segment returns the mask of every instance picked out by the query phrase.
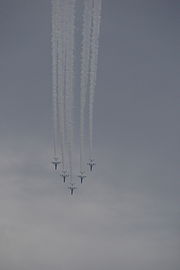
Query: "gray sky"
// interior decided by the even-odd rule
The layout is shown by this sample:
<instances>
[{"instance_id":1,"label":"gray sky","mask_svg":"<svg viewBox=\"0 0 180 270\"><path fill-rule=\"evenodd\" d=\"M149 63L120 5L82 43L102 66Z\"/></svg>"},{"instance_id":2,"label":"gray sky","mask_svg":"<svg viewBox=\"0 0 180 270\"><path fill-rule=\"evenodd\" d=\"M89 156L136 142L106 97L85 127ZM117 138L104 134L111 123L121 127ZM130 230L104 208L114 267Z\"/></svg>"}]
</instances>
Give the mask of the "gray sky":
<instances>
[{"instance_id":1,"label":"gray sky","mask_svg":"<svg viewBox=\"0 0 180 270\"><path fill-rule=\"evenodd\" d=\"M179 142L180 130L179 126L180 82L180 59L179 55L180 39L179 35L180 23L179 17L180 9L180 2L176 0L122 0L103 0L103 6L97 88L95 104L95 148L97 164L95 172L89 176L87 181L71 198L56 173L51 169L52 146L51 69L51 47L50 36L51 32L50 1L46 0L31 1L23 0L0 0L0 123L1 127L0 140L0 268L4 270L60 270L117 270L121 269L126 270L178 270L180 265L179 253L180 249L180 202L179 198L180 186L179 174L180 146Z\"/></svg>"}]
</instances>

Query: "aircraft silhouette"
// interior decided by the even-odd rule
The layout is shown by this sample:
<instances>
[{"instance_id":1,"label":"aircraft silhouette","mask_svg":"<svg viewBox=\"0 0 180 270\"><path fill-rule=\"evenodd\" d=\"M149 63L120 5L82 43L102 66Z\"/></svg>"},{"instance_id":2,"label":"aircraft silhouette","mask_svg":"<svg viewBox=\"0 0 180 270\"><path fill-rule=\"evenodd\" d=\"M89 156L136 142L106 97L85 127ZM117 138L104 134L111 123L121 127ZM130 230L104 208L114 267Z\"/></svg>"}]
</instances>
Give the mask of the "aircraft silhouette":
<instances>
[{"instance_id":1,"label":"aircraft silhouette","mask_svg":"<svg viewBox=\"0 0 180 270\"><path fill-rule=\"evenodd\" d=\"M74 194L74 190L78 188L77 187L76 188L72 182L68 188L69 190L70 188L70 194L73 195Z\"/></svg>"},{"instance_id":2,"label":"aircraft silhouette","mask_svg":"<svg viewBox=\"0 0 180 270\"><path fill-rule=\"evenodd\" d=\"M69 174L67 174L67 171L62 171L62 174L60 175L63 179L64 184L66 182L66 178L70 177L69 176Z\"/></svg>"},{"instance_id":3,"label":"aircraft silhouette","mask_svg":"<svg viewBox=\"0 0 180 270\"><path fill-rule=\"evenodd\" d=\"M59 169L58 168L58 166L61 162L57 159L59 158L54 158L54 161L53 159L52 163L54 166L55 170Z\"/></svg>"},{"instance_id":4,"label":"aircraft silhouette","mask_svg":"<svg viewBox=\"0 0 180 270\"><path fill-rule=\"evenodd\" d=\"M94 160L93 159L89 159L91 160L86 164L90 166L90 171L92 171L93 170L93 166L97 165L96 164Z\"/></svg>"},{"instance_id":5,"label":"aircraft silhouette","mask_svg":"<svg viewBox=\"0 0 180 270\"><path fill-rule=\"evenodd\" d=\"M85 172L80 172L80 175L77 176L80 178L81 182L82 185L83 181L87 176L86 177Z\"/></svg>"}]
</instances>

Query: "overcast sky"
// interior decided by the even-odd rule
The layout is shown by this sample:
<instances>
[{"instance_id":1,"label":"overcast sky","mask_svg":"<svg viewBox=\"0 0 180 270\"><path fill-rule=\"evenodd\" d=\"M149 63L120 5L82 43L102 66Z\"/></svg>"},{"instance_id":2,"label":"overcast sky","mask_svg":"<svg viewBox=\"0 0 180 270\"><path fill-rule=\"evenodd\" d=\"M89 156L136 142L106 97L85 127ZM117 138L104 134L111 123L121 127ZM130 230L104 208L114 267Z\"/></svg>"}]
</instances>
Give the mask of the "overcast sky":
<instances>
[{"instance_id":1,"label":"overcast sky","mask_svg":"<svg viewBox=\"0 0 180 270\"><path fill-rule=\"evenodd\" d=\"M179 105L180 101L180 56L179 52L180 44L180 1L173 0L103 0L97 89L95 101L95 123L94 128L95 154L97 165L94 174L89 174L86 183L71 196L59 177L53 170L50 163L52 158L52 113L51 90L51 6L49 0L0 0L0 212L0 269L5 270L121 270L179 270L180 264L180 171L179 167L180 151ZM76 145L74 155L78 157L78 149Z\"/></svg>"}]
</instances>

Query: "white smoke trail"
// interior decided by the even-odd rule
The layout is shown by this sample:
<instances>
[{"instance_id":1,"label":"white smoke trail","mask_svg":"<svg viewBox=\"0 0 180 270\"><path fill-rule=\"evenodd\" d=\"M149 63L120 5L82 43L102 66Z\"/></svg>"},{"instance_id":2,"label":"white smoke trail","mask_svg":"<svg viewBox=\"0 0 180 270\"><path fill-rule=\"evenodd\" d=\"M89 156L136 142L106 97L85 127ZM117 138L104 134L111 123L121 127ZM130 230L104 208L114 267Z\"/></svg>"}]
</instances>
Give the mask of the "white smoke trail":
<instances>
[{"instance_id":1,"label":"white smoke trail","mask_svg":"<svg viewBox=\"0 0 180 270\"><path fill-rule=\"evenodd\" d=\"M102 0L94 0L93 11L93 23L92 21L93 27L92 31L91 46L91 54L90 73L90 81L89 100L89 130L90 134L89 135L90 159L92 159L93 151L93 119L94 101L94 97L96 84L97 70L98 54L99 42L100 24L101 18L101 14Z\"/></svg>"},{"instance_id":2,"label":"white smoke trail","mask_svg":"<svg viewBox=\"0 0 180 270\"><path fill-rule=\"evenodd\" d=\"M57 85L57 22L57 0L52 0L52 92L53 112L53 145L54 155L54 159L57 159L58 143L58 106L57 102L58 98Z\"/></svg>"},{"instance_id":3,"label":"white smoke trail","mask_svg":"<svg viewBox=\"0 0 180 270\"><path fill-rule=\"evenodd\" d=\"M66 127L67 133L68 153L69 167L70 181L72 181L73 170L72 165L72 157L73 137L73 103L74 98L73 89L74 69L74 18L75 0L66 0L67 4L67 12L66 16L67 20L66 27L66 68L65 76L66 80L66 119L67 129Z\"/></svg>"},{"instance_id":4,"label":"white smoke trail","mask_svg":"<svg viewBox=\"0 0 180 270\"><path fill-rule=\"evenodd\" d=\"M58 4L58 55L58 89L59 93L58 98L59 111L60 129L60 142L61 150L62 164L62 168L64 171L65 165L65 101L64 103L65 95L65 11L65 0L61 0Z\"/></svg>"},{"instance_id":5,"label":"white smoke trail","mask_svg":"<svg viewBox=\"0 0 180 270\"><path fill-rule=\"evenodd\" d=\"M86 99L88 87L89 72L90 58L90 48L91 34L92 14L93 0L84 0L84 4L83 23L83 37L82 44L81 65L81 83L80 104L80 172L84 171L84 131L85 111Z\"/></svg>"}]
</instances>

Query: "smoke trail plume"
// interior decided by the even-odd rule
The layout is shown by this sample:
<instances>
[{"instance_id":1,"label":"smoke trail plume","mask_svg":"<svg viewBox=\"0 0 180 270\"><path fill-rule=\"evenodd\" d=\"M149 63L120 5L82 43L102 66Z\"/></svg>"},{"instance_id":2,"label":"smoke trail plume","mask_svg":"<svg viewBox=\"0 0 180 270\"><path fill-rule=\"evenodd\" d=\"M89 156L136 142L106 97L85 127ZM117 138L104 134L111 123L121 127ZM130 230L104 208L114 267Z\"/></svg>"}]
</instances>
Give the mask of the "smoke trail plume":
<instances>
[{"instance_id":1,"label":"smoke trail plume","mask_svg":"<svg viewBox=\"0 0 180 270\"><path fill-rule=\"evenodd\" d=\"M57 86L57 35L58 37L57 28L57 23L58 25L57 16L57 4L58 4L57 0L52 0L52 92L53 112L53 145L54 155L54 159L58 159L57 155L58 147L58 106L57 101L58 97Z\"/></svg>"},{"instance_id":2,"label":"smoke trail plume","mask_svg":"<svg viewBox=\"0 0 180 270\"><path fill-rule=\"evenodd\" d=\"M80 172L84 171L84 131L85 111L86 99L88 87L89 72L90 58L90 50L91 32L92 18L92 14L93 0L85 0L84 3L83 24L83 34L82 32L83 37L82 44L81 65L81 82L80 103Z\"/></svg>"},{"instance_id":3,"label":"smoke trail plume","mask_svg":"<svg viewBox=\"0 0 180 270\"><path fill-rule=\"evenodd\" d=\"M89 100L89 141L90 155L90 159L92 159L93 151L93 119L94 101L94 97L96 84L97 70L98 55L99 41L100 26L101 16L101 12L102 0L94 0L93 9L93 20L92 25L93 25L91 41L91 54L90 73L90 81Z\"/></svg>"},{"instance_id":4,"label":"smoke trail plume","mask_svg":"<svg viewBox=\"0 0 180 270\"><path fill-rule=\"evenodd\" d=\"M58 94L59 92L58 97L59 118L60 124L59 123L60 131L60 142L61 150L62 168L64 171L65 163L65 99L65 49L65 11L66 13L65 6L65 0L61 0L58 4L58 10L57 8L58 14Z\"/></svg>"},{"instance_id":5,"label":"smoke trail plume","mask_svg":"<svg viewBox=\"0 0 180 270\"><path fill-rule=\"evenodd\" d=\"M54 156L54 161L58 160L59 143L60 145L62 165L63 172L67 164L67 167L69 171L70 180L72 183L73 171L73 148L74 126L73 116L74 96L74 39L75 17L75 6L76 0L52 0L52 90L53 112L53 134ZM89 147L90 159L92 159L93 145L93 115L94 99L96 84L98 54L99 38L101 15L101 8L102 0L83 0L84 8L83 17L81 61L80 84L80 171L84 173L85 152L84 154L85 135L85 112L87 100L87 91L89 95L88 100L89 98Z\"/></svg>"},{"instance_id":6,"label":"smoke trail plume","mask_svg":"<svg viewBox=\"0 0 180 270\"><path fill-rule=\"evenodd\" d=\"M73 103L74 98L73 89L74 69L74 18L75 0L71 0L67 1L67 12L66 16L67 20L67 26L66 43L66 65L65 63L66 69L65 75L66 79L66 115L67 133L68 153L70 179L71 182L72 180L73 171L72 168L72 156L73 136Z\"/></svg>"}]
</instances>

